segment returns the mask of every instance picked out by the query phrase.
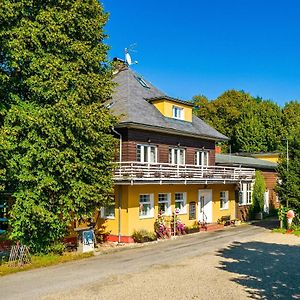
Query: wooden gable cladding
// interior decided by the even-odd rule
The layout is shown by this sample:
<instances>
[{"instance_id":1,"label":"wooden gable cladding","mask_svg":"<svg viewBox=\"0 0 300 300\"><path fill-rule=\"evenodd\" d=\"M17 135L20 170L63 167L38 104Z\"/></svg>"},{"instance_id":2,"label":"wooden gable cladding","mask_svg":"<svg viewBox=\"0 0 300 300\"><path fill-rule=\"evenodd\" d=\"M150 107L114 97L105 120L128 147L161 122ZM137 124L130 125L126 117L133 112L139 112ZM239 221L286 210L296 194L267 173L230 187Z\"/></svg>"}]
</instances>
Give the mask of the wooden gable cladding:
<instances>
[{"instance_id":1,"label":"wooden gable cladding","mask_svg":"<svg viewBox=\"0 0 300 300\"><path fill-rule=\"evenodd\" d=\"M203 149L209 152L209 165L215 165L215 142L213 141L190 137L184 136L161 133L143 130L131 129L120 129L119 131L122 135L123 142L122 145L122 161L136 161L136 144L147 144L156 145L158 148L158 163L169 163L169 147L180 147L186 149L186 164L195 164L195 152L198 150Z\"/></svg>"}]
</instances>

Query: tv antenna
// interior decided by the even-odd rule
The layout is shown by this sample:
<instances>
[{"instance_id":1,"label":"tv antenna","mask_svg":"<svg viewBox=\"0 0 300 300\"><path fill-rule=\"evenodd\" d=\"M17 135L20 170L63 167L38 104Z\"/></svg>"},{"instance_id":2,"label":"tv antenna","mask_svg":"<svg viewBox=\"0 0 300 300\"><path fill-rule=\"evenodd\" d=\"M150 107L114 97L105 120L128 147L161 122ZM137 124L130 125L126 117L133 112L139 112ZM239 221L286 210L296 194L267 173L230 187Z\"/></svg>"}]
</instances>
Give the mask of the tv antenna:
<instances>
[{"instance_id":1,"label":"tv antenna","mask_svg":"<svg viewBox=\"0 0 300 300\"><path fill-rule=\"evenodd\" d=\"M139 63L137 62L139 61L134 61L133 63L131 57L130 53L137 52L135 49L137 45L135 42L133 45L132 43L129 47L125 48L125 62L126 62L128 66L135 64Z\"/></svg>"}]
</instances>

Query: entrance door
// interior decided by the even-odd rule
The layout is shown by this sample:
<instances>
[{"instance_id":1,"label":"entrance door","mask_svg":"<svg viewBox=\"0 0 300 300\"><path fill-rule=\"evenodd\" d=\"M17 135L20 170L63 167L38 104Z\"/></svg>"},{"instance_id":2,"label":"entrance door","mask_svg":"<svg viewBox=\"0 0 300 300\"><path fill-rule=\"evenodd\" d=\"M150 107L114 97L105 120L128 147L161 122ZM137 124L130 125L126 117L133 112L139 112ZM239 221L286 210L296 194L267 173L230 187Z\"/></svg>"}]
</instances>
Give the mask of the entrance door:
<instances>
[{"instance_id":1,"label":"entrance door","mask_svg":"<svg viewBox=\"0 0 300 300\"><path fill-rule=\"evenodd\" d=\"M198 220L201 222L212 223L212 190L206 189L202 190L199 190L198 195Z\"/></svg>"}]
</instances>

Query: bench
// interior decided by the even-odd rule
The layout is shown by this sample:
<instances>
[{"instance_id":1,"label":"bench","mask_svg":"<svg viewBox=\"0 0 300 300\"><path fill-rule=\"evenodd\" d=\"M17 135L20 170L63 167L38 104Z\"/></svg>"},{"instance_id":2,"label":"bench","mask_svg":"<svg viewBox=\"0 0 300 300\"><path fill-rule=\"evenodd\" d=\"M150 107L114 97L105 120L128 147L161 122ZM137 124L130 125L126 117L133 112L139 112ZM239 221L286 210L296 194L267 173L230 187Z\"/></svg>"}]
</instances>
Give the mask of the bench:
<instances>
[{"instance_id":1,"label":"bench","mask_svg":"<svg viewBox=\"0 0 300 300\"><path fill-rule=\"evenodd\" d=\"M225 226L234 224L235 220L232 220L230 215L226 215L228 216L222 216L220 219L221 221Z\"/></svg>"}]
</instances>

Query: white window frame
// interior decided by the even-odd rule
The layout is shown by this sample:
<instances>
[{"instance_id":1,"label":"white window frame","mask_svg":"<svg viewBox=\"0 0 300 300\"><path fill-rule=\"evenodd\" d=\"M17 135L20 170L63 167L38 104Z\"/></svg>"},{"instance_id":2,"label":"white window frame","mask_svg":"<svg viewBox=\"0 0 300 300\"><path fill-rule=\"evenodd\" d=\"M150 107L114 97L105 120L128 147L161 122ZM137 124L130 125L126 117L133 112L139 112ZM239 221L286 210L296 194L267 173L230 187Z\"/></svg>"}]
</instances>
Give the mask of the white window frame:
<instances>
[{"instance_id":1,"label":"white window frame","mask_svg":"<svg viewBox=\"0 0 300 300\"><path fill-rule=\"evenodd\" d=\"M161 215L170 216L171 214L171 194L169 193L159 193L158 196L158 212L160 215L159 204L164 204L166 209L165 210L163 214ZM162 197L162 195L166 196L166 199L162 200L161 198L160 200L160 194Z\"/></svg>"},{"instance_id":2,"label":"white window frame","mask_svg":"<svg viewBox=\"0 0 300 300\"><path fill-rule=\"evenodd\" d=\"M241 183L240 187L239 198L239 204L240 206L247 205L251 205L252 203L252 194L253 184L251 183Z\"/></svg>"},{"instance_id":3,"label":"white window frame","mask_svg":"<svg viewBox=\"0 0 300 300\"><path fill-rule=\"evenodd\" d=\"M176 205L178 203L182 203L182 204L181 208L179 204L179 214L186 214L187 212L187 199L186 192L177 192L174 194L175 204L175 208L177 208ZM176 199L176 195L179 195L180 194L182 195L182 199L178 200Z\"/></svg>"},{"instance_id":4,"label":"white window frame","mask_svg":"<svg viewBox=\"0 0 300 300\"><path fill-rule=\"evenodd\" d=\"M198 150L196 151L195 160L195 164L198 166L208 166L209 164L209 151L202 150Z\"/></svg>"},{"instance_id":5,"label":"white window frame","mask_svg":"<svg viewBox=\"0 0 300 300\"><path fill-rule=\"evenodd\" d=\"M229 192L227 191L220 191L220 210L225 210L229 209Z\"/></svg>"},{"instance_id":6,"label":"white window frame","mask_svg":"<svg viewBox=\"0 0 300 300\"><path fill-rule=\"evenodd\" d=\"M173 147L169 148L169 163L176 165L184 165L185 163L185 159L186 157L185 152L185 148L184 148ZM181 163L179 163L180 159L180 152L183 151L183 162Z\"/></svg>"},{"instance_id":7,"label":"white window frame","mask_svg":"<svg viewBox=\"0 0 300 300\"><path fill-rule=\"evenodd\" d=\"M150 218L154 218L154 194L140 194L139 197L139 218L141 219ZM141 214L141 206L144 204L150 205L150 208L148 214ZM144 196L148 196L149 198L150 199L146 202L141 202L141 197L143 197Z\"/></svg>"},{"instance_id":8,"label":"white window frame","mask_svg":"<svg viewBox=\"0 0 300 300\"><path fill-rule=\"evenodd\" d=\"M184 120L184 108L174 105L173 104L172 111L173 118L180 120Z\"/></svg>"},{"instance_id":9,"label":"white window frame","mask_svg":"<svg viewBox=\"0 0 300 300\"><path fill-rule=\"evenodd\" d=\"M101 218L106 219L115 219L115 203L110 206L113 207L113 214L110 214L110 212L108 208L109 207L101 207L100 211L101 217Z\"/></svg>"},{"instance_id":10,"label":"white window frame","mask_svg":"<svg viewBox=\"0 0 300 300\"><path fill-rule=\"evenodd\" d=\"M136 149L136 157L137 161L144 163L156 163L157 161L157 146L153 145L141 144L137 144ZM155 154L154 161L150 161L151 153L151 148L155 150ZM140 146L140 159L138 159L138 149ZM146 148L148 160L145 159L145 148Z\"/></svg>"}]
</instances>

